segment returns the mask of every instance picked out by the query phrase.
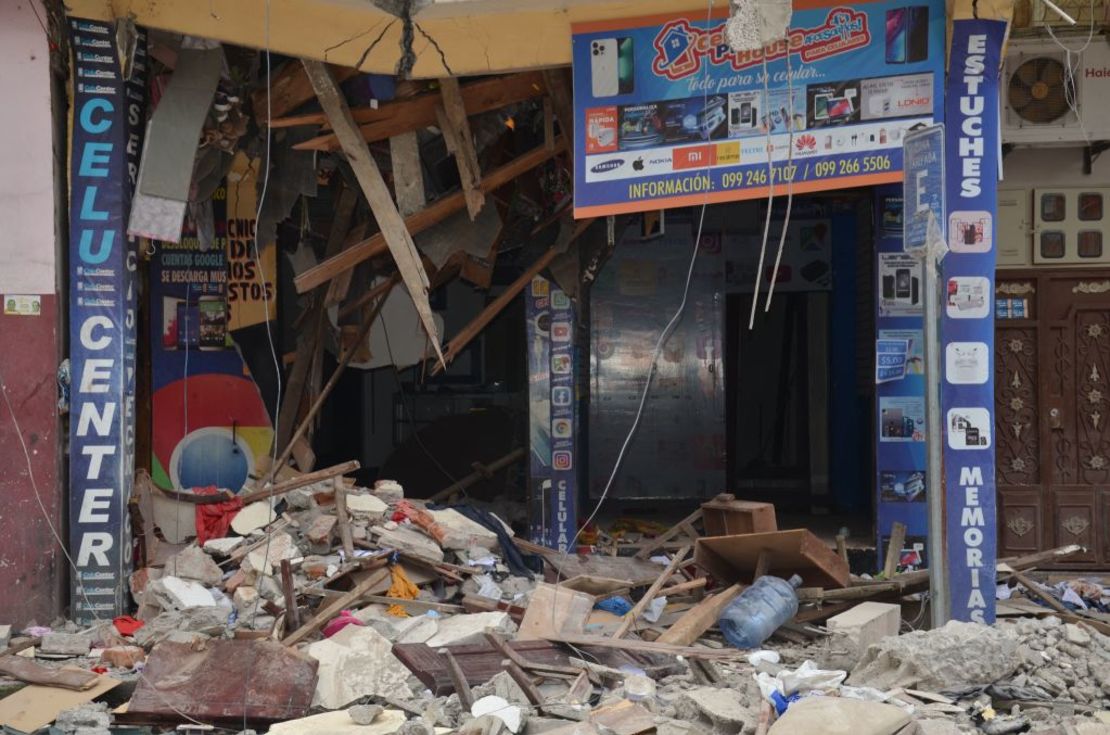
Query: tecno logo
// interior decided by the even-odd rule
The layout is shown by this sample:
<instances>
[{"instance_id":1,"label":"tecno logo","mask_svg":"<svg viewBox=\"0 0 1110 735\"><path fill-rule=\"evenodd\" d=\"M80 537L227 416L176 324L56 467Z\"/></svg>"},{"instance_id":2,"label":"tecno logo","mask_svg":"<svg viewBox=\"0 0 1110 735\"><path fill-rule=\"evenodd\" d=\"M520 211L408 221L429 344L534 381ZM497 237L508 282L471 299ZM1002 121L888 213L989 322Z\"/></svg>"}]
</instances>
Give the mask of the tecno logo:
<instances>
[{"instance_id":1,"label":"tecno logo","mask_svg":"<svg viewBox=\"0 0 1110 735\"><path fill-rule=\"evenodd\" d=\"M1110 77L1110 68L1105 67L1095 68L1088 67L1084 69L1084 78L1103 78Z\"/></svg>"},{"instance_id":2,"label":"tecno logo","mask_svg":"<svg viewBox=\"0 0 1110 735\"><path fill-rule=\"evenodd\" d=\"M605 173L616 169L625 164L624 159L613 159L599 163L591 168L591 172L596 173Z\"/></svg>"}]
</instances>

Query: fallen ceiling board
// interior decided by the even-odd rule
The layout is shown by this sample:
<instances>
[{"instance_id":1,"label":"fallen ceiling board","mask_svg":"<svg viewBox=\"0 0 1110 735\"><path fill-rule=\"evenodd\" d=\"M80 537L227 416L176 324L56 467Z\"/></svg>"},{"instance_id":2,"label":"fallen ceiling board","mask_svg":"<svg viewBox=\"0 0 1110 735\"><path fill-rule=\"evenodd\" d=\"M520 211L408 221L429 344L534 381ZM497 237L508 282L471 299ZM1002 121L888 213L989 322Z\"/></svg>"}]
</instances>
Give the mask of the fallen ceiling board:
<instances>
[{"instance_id":1,"label":"fallen ceiling board","mask_svg":"<svg viewBox=\"0 0 1110 735\"><path fill-rule=\"evenodd\" d=\"M696 540L695 563L723 583L751 583L760 553L767 552L769 559L768 574L787 579L795 573L801 577L805 586L818 586L826 588L844 588L850 583L848 564L828 546L807 529L702 538Z\"/></svg>"},{"instance_id":2,"label":"fallen ceiling board","mask_svg":"<svg viewBox=\"0 0 1110 735\"><path fill-rule=\"evenodd\" d=\"M36 685L27 686L0 701L0 724L22 732L29 733L51 724L62 711L76 707L91 701L117 686L122 682L102 675L98 682L91 688L81 691L74 691Z\"/></svg>"},{"instance_id":3,"label":"fallen ceiling board","mask_svg":"<svg viewBox=\"0 0 1110 735\"><path fill-rule=\"evenodd\" d=\"M204 721L240 722L244 720L273 722L305 717L311 705L316 686L318 661L271 640L208 640L202 650L194 650L190 644L164 642L155 647L147 660L144 677L140 679L130 702L129 715L154 717L179 717L176 711Z\"/></svg>"},{"instance_id":4,"label":"fallen ceiling board","mask_svg":"<svg viewBox=\"0 0 1110 735\"><path fill-rule=\"evenodd\" d=\"M141 165L136 189L143 194L183 202L188 200L198 141L218 84L223 63L223 51L219 48L209 49L181 49L173 76L152 115L146 136L145 153Z\"/></svg>"},{"instance_id":5,"label":"fallen ceiling board","mask_svg":"<svg viewBox=\"0 0 1110 735\"><path fill-rule=\"evenodd\" d=\"M441 365L446 366L440 344L440 338L428 298L429 281L411 235L394 202L367 144L359 132L346 101L326 66L319 62L304 60L303 64L320 102L339 139L349 163L354 171L404 283Z\"/></svg>"}]
</instances>

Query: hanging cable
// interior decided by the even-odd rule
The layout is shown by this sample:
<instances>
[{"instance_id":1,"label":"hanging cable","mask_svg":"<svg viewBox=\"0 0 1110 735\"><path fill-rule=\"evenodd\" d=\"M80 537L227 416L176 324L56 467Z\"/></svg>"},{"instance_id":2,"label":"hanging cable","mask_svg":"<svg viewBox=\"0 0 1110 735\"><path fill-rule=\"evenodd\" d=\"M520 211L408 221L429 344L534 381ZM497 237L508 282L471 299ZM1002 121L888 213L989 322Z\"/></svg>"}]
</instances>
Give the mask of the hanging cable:
<instances>
[{"instance_id":1,"label":"hanging cable","mask_svg":"<svg viewBox=\"0 0 1110 735\"><path fill-rule=\"evenodd\" d=\"M764 313L769 312L779 270L791 216L793 193L793 181L794 177L793 162L794 136L794 94L792 80L792 66L790 56L789 35L788 33L786 51L788 106L788 151L786 167L784 171L786 175L787 199L785 214L780 235L780 239L765 303Z\"/></svg>"},{"instance_id":2,"label":"hanging cable","mask_svg":"<svg viewBox=\"0 0 1110 735\"><path fill-rule=\"evenodd\" d=\"M767 59L767 49L764 45L761 50L764 95L763 99L766 112L765 119L767 164L768 168L768 199L759 259L755 275L748 329L753 330L764 264L772 214L774 195L773 145L771 131L771 116L769 108L770 99L769 84L769 75Z\"/></svg>"}]
</instances>

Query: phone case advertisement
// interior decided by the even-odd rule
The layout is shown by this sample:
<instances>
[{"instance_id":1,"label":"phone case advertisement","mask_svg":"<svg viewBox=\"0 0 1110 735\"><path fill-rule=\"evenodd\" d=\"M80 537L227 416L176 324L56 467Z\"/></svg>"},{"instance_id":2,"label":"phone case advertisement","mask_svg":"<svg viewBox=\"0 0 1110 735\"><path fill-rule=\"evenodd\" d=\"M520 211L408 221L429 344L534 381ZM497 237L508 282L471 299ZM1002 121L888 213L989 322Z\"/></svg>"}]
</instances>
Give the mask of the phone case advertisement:
<instances>
[{"instance_id":1,"label":"phone case advertisement","mask_svg":"<svg viewBox=\"0 0 1110 735\"><path fill-rule=\"evenodd\" d=\"M704 13L577 24L572 28L575 123L575 216L588 217L762 197L791 181L796 193L900 181L903 137L914 125L942 120L945 8L939 0L906 0L795 9L786 40L757 51L732 51L724 37L727 8L720 8L709 20Z\"/></svg>"},{"instance_id":2,"label":"phone case advertisement","mask_svg":"<svg viewBox=\"0 0 1110 735\"><path fill-rule=\"evenodd\" d=\"M923 297L921 260L904 253L903 191L899 184L875 188L875 204L877 245L876 338L875 342L876 402L875 462L876 476L876 536L880 558L884 558L893 523L900 522L907 526L907 540L900 557L902 569L920 568L925 562L925 543L911 543L910 538L924 539L927 532L926 475L924 346L923 335Z\"/></svg>"}]
</instances>

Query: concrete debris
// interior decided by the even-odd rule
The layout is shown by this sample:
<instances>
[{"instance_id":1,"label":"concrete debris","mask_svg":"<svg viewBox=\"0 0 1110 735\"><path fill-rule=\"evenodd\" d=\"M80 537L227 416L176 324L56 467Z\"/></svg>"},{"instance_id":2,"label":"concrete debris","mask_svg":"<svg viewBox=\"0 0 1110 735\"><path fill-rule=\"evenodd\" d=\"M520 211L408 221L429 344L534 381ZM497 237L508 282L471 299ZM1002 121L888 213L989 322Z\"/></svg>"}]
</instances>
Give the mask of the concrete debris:
<instances>
[{"instance_id":1,"label":"concrete debris","mask_svg":"<svg viewBox=\"0 0 1110 735\"><path fill-rule=\"evenodd\" d=\"M367 494L347 494L347 509L353 516L373 520L379 520L384 518L389 508L388 503L379 496Z\"/></svg>"},{"instance_id":2,"label":"concrete debris","mask_svg":"<svg viewBox=\"0 0 1110 735\"><path fill-rule=\"evenodd\" d=\"M209 539L204 543L203 550L207 553L221 557L227 557L234 551L245 543L245 538L238 536L230 537Z\"/></svg>"},{"instance_id":3,"label":"concrete debris","mask_svg":"<svg viewBox=\"0 0 1110 735\"><path fill-rule=\"evenodd\" d=\"M196 635L211 636L220 636L227 629L229 610L223 607L211 605L203 607L196 607L181 611L167 611L146 622L133 636L135 643L147 649L157 643L172 637L179 642L196 642Z\"/></svg>"},{"instance_id":4,"label":"concrete debris","mask_svg":"<svg viewBox=\"0 0 1110 735\"><path fill-rule=\"evenodd\" d=\"M217 603L216 599L210 591L201 583L172 576L164 576L150 582L144 595L144 601L149 597L164 609L173 610L183 610L191 608L212 606Z\"/></svg>"},{"instance_id":5,"label":"concrete debris","mask_svg":"<svg viewBox=\"0 0 1110 735\"><path fill-rule=\"evenodd\" d=\"M118 646L101 650L100 658L103 663L116 668L131 669L145 660L145 653L142 647L136 646Z\"/></svg>"},{"instance_id":6,"label":"concrete debris","mask_svg":"<svg viewBox=\"0 0 1110 735\"><path fill-rule=\"evenodd\" d=\"M509 731L515 734L520 732L524 723L524 712L520 706L510 704L507 700L498 696L487 696L475 701L471 709L471 714L477 718L488 715L499 719Z\"/></svg>"},{"instance_id":7,"label":"concrete debris","mask_svg":"<svg viewBox=\"0 0 1110 735\"><path fill-rule=\"evenodd\" d=\"M269 501L260 501L246 506L239 511L231 523L231 529L240 536L248 536L270 524L276 517Z\"/></svg>"},{"instance_id":8,"label":"concrete debris","mask_svg":"<svg viewBox=\"0 0 1110 735\"><path fill-rule=\"evenodd\" d=\"M688 721L701 721L709 723L715 732L724 733L742 733L755 726L759 715L741 699L741 694L733 689L704 686L690 689L684 692L678 697L675 708L680 719Z\"/></svg>"},{"instance_id":9,"label":"concrete debris","mask_svg":"<svg viewBox=\"0 0 1110 735\"><path fill-rule=\"evenodd\" d=\"M399 697L407 699L412 695L408 686L409 672L391 653L392 644L378 632L368 627L349 625L330 638L311 644L307 649L308 654L319 661L318 678L313 704L330 709L338 709L365 697Z\"/></svg>"},{"instance_id":10,"label":"concrete debris","mask_svg":"<svg viewBox=\"0 0 1110 735\"><path fill-rule=\"evenodd\" d=\"M76 657L88 654L91 647L91 639L87 636L79 634L52 632L42 637L42 641L39 650L43 655Z\"/></svg>"},{"instance_id":11,"label":"concrete debris","mask_svg":"<svg viewBox=\"0 0 1110 735\"><path fill-rule=\"evenodd\" d=\"M65 735L110 735L111 717L107 705L103 703L89 703L60 712L54 723L54 728Z\"/></svg>"},{"instance_id":12,"label":"concrete debris","mask_svg":"<svg viewBox=\"0 0 1110 735\"><path fill-rule=\"evenodd\" d=\"M433 648L474 643L483 641L487 632L511 635L518 629L507 612L485 612L475 614L454 616L439 623L437 633L425 642Z\"/></svg>"},{"instance_id":13,"label":"concrete debris","mask_svg":"<svg viewBox=\"0 0 1110 735\"><path fill-rule=\"evenodd\" d=\"M223 573L219 567L205 551L194 545L190 545L177 554L167 560L164 567L164 574L186 580L193 580L209 587L218 585L222 579Z\"/></svg>"},{"instance_id":14,"label":"concrete debris","mask_svg":"<svg viewBox=\"0 0 1110 735\"><path fill-rule=\"evenodd\" d=\"M406 722L405 712L394 709L386 709L369 725L361 725L353 721L347 710L333 711L298 719L275 724L269 728L269 735L392 735Z\"/></svg>"},{"instance_id":15,"label":"concrete debris","mask_svg":"<svg viewBox=\"0 0 1110 735\"><path fill-rule=\"evenodd\" d=\"M373 724L376 719L384 712L384 707L377 705L356 705L348 709L348 714L353 722L358 725L367 726Z\"/></svg>"},{"instance_id":16,"label":"concrete debris","mask_svg":"<svg viewBox=\"0 0 1110 735\"><path fill-rule=\"evenodd\" d=\"M803 733L820 733L824 735L909 735L911 731L904 730L911 722L911 717L901 709L887 704L836 697L807 697L793 704L769 729L768 735L799 735Z\"/></svg>"},{"instance_id":17,"label":"concrete debris","mask_svg":"<svg viewBox=\"0 0 1110 735\"><path fill-rule=\"evenodd\" d=\"M413 554L418 557L435 562L442 562L445 558L443 548L433 539L411 526L392 524L387 524L374 529L377 543L382 546Z\"/></svg>"},{"instance_id":18,"label":"concrete debris","mask_svg":"<svg viewBox=\"0 0 1110 735\"><path fill-rule=\"evenodd\" d=\"M953 621L938 630L885 638L865 651L859 663L851 673L848 683L857 686L867 686L885 690L897 687L937 690L968 685L988 685L1013 673L1020 663L1017 638L1004 628Z\"/></svg>"}]
</instances>

